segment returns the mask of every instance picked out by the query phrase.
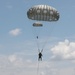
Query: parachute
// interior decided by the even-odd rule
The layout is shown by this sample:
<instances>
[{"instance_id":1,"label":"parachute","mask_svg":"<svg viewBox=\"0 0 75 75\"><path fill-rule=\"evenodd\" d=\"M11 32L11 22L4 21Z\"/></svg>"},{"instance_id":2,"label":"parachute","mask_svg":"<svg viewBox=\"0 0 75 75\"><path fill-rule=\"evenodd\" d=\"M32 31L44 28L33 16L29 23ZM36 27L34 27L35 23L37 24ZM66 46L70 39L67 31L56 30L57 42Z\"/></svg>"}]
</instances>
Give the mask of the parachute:
<instances>
[{"instance_id":1,"label":"parachute","mask_svg":"<svg viewBox=\"0 0 75 75\"><path fill-rule=\"evenodd\" d=\"M29 19L31 19L31 20L36 20L37 21L55 22L55 21L58 21L60 16L58 11L53 7L48 5L36 5L28 9L28 11L27 11L27 16ZM35 27L35 29L36 31L35 32L37 33L36 37L38 37L37 39L40 37L38 36L39 34L37 32L39 32L40 33L41 30L42 30L43 27L44 27L43 24L39 22L35 22L33 23L33 27ZM47 31L47 29L43 31ZM52 28L50 30L52 30ZM50 25L51 26L51 25ZM50 33L50 32L49 32ZM38 40L37 41L38 41Z\"/></svg>"},{"instance_id":2,"label":"parachute","mask_svg":"<svg viewBox=\"0 0 75 75\"><path fill-rule=\"evenodd\" d=\"M42 27L43 25L43 24L39 22L35 22L34 24L33 22L33 27Z\"/></svg>"},{"instance_id":3,"label":"parachute","mask_svg":"<svg viewBox=\"0 0 75 75\"><path fill-rule=\"evenodd\" d=\"M27 15L29 19L41 21L55 21L59 20L59 15L58 11L54 8L50 6L46 5L36 5L32 7L27 11Z\"/></svg>"},{"instance_id":4,"label":"parachute","mask_svg":"<svg viewBox=\"0 0 75 75\"><path fill-rule=\"evenodd\" d=\"M53 7L48 5L36 5L30 8L30 9L27 11L27 17L35 22L32 24L32 27L35 31L34 32L36 35L35 35L36 36L36 43L38 48L38 52L39 52L38 56L39 55L39 57L38 58L41 59L42 62L42 53L47 42L47 41L49 38L48 38L48 35L47 38L43 40L43 39L41 39L40 34L43 36L43 34L45 34L46 33L46 35L45 36L49 33L49 35L50 35L53 29L53 26L55 26L55 25L46 25L44 26L44 24L41 23L41 21L43 22L44 21L44 22L55 22L59 20L59 17L60 17L59 12ZM39 62L38 62L38 67L37 67L37 75L38 75L39 72L39 68L41 68L39 67ZM40 31L42 31L43 28L43 34L42 35ZM33 20L40 21L40 22L36 22ZM50 31L48 32L48 30ZM49 29L46 29L49 28ZM41 56L40 53L41 53ZM41 45L41 44L43 44ZM46 33L47 32L47 33ZM43 41L43 42L42 42Z\"/></svg>"},{"instance_id":5,"label":"parachute","mask_svg":"<svg viewBox=\"0 0 75 75\"><path fill-rule=\"evenodd\" d=\"M37 39L36 43L37 43L37 46L38 46L38 50L40 50L39 47L40 40L39 40L39 34L41 34L39 31L41 31L43 27L44 29L43 33L45 33L48 29L45 28L43 24L39 22L35 22L35 21L42 21L42 22L44 21L44 22L55 22L59 20L60 17L59 12L53 7L48 5L36 5L28 9L28 11L27 11L27 17L28 17L28 19L30 19L34 21L34 23L32 25L34 29L37 31L34 31L35 33L37 33L36 38ZM42 47L40 52L43 51L44 46L46 45L48 39L45 42ZM51 28L51 29L49 29L50 32L48 32L50 34L53 29L53 28L50 27L51 25L49 25L49 27L46 28ZM46 27L47 25L45 25ZM39 34L37 32L39 32ZM34 21L34 20L36 20ZM52 25L53 26L53 25ZM43 35L43 34L42 35Z\"/></svg>"}]
</instances>

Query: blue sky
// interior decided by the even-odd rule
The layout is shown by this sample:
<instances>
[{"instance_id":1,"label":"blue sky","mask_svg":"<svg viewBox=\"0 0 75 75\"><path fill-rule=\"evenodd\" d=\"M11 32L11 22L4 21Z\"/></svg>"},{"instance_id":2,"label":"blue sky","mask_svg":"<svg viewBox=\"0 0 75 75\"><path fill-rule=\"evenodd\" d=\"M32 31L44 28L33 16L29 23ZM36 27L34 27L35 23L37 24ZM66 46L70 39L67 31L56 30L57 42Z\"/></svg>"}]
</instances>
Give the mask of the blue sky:
<instances>
[{"instance_id":1,"label":"blue sky","mask_svg":"<svg viewBox=\"0 0 75 75\"><path fill-rule=\"evenodd\" d=\"M63 1L55 0L0 0L0 74L3 75L32 75L30 74L36 75L37 67L37 57L38 51L37 49L36 38L35 38L37 35L33 29L32 24L37 21L28 19L27 14L28 9L35 5L46 4L44 5L49 5L57 9L60 14L60 19L56 22L42 22L44 26L38 33L41 33L38 35L42 38L38 41L41 41L40 44L42 47L41 42L43 45L43 43L47 41L47 42L44 49L43 54L43 61L41 62L40 63L41 68L39 72L40 75L52 74L53 75L74 75L75 65L75 0L61 0ZM51 25L53 25L53 30L51 30Z\"/></svg>"}]
</instances>

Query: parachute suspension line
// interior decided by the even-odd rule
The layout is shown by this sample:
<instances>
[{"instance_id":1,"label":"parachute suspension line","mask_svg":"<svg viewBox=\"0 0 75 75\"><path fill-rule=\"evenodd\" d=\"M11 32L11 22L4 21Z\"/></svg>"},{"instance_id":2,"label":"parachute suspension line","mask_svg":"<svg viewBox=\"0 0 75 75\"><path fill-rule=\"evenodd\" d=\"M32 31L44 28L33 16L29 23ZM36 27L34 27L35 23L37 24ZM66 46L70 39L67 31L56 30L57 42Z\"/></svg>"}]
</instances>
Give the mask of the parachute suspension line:
<instances>
[{"instance_id":1,"label":"parachute suspension line","mask_svg":"<svg viewBox=\"0 0 75 75\"><path fill-rule=\"evenodd\" d=\"M32 32L35 39L34 39L37 47L39 50L39 35L40 29L38 33L38 29L37 26L33 25L32 26Z\"/></svg>"},{"instance_id":2,"label":"parachute suspension line","mask_svg":"<svg viewBox=\"0 0 75 75\"><path fill-rule=\"evenodd\" d=\"M40 52L42 53L43 52L43 48Z\"/></svg>"},{"instance_id":3,"label":"parachute suspension line","mask_svg":"<svg viewBox=\"0 0 75 75\"><path fill-rule=\"evenodd\" d=\"M38 61L37 70L37 75L39 75L39 63Z\"/></svg>"},{"instance_id":4,"label":"parachute suspension line","mask_svg":"<svg viewBox=\"0 0 75 75\"><path fill-rule=\"evenodd\" d=\"M33 33L35 37L35 40L38 50L40 49L40 41L39 37L42 29L43 24L39 22L34 22L36 23L33 23L32 27Z\"/></svg>"},{"instance_id":5,"label":"parachute suspension line","mask_svg":"<svg viewBox=\"0 0 75 75\"><path fill-rule=\"evenodd\" d=\"M42 49L43 51L45 47L49 40L53 30L54 30L55 26L51 25L54 27L51 27L50 35L48 36L42 47Z\"/></svg>"},{"instance_id":6,"label":"parachute suspension line","mask_svg":"<svg viewBox=\"0 0 75 75\"><path fill-rule=\"evenodd\" d=\"M43 51L49 39L49 36L46 41L44 43L42 47L42 49Z\"/></svg>"},{"instance_id":7,"label":"parachute suspension line","mask_svg":"<svg viewBox=\"0 0 75 75\"><path fill-rule=\"evenodd\" d=\"M36 36L36 42L38 50L39 50L39 38L40 37Z\"/></svg>"},{"instance_id":8,"label":"parachute suspension line","mask_svg":"<svg viewBox=\"0 0 75 75\"><path fill-rule=\"evenodd\" d=\"M40 64L41 66L41 61L37 61L37 75L40 75L41 69Z\"/></svg>"}]
</instances>

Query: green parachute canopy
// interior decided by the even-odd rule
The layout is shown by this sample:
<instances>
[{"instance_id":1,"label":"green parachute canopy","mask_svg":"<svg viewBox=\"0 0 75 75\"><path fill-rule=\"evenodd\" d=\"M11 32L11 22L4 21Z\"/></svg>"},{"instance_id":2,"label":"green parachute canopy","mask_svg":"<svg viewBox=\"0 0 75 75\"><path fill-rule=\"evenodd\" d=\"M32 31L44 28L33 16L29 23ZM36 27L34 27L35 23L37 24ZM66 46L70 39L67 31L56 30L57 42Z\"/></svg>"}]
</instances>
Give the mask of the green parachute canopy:
<instances>
[{"instance_id":1,"label":"green parachute canopy","mask_svg":"<svg viewBox=\"0 0 75 75\"><path fill-rule=\"evenodd\" d=\"M55 21L59 20L59 12L54 8L50 6L46 5L36 5L32 7L27 11L27 14L28 18L32 20L45 21Z\"/></svg>"}]
</instances>

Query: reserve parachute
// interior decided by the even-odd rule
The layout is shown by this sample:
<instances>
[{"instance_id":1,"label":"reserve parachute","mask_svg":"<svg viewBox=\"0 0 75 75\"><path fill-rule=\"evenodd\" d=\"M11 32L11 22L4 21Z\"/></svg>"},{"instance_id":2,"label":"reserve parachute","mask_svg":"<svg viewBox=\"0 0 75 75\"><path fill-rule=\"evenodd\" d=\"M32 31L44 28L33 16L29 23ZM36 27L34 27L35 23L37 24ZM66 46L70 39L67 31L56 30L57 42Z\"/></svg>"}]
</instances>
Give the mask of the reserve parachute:
<instances>
[{"instance_id":1,"label":"reserve parachute","mask_svg":"<svg viewBox=\"0 0 75 75\"><path fill-rule=\"evenodd\" d=\"M39 22L35 22L34 24L33 22L33 27L42 27L43 25L43 24Z\"/></svg>"}]
</instances>

